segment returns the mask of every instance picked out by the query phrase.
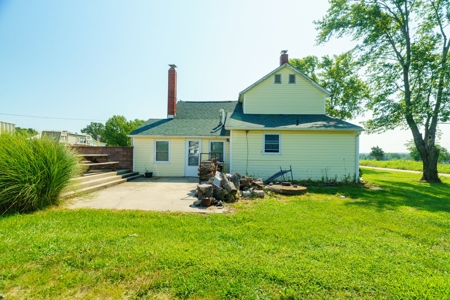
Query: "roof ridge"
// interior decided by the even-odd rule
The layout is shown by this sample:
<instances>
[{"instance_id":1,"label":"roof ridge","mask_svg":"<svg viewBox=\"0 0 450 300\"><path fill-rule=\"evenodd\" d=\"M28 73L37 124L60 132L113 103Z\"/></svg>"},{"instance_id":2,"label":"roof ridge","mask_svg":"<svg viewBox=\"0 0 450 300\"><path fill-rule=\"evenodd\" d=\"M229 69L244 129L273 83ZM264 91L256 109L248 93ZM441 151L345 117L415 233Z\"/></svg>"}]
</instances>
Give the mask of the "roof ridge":
<instances>
[{"instance_id":1,"label":"roof ridge","mask_svg":"<svg viewBox=\"0 0 450 300\"><path fill-rule=\"evenodd\" d=\"M238 102L238 100L219 100L217 101L213 100L209 100L205 101L199 100L198 101L192 100L190 101L180 100L180 102L187 103L225 103Z\"/></svg>"}]
</instances>

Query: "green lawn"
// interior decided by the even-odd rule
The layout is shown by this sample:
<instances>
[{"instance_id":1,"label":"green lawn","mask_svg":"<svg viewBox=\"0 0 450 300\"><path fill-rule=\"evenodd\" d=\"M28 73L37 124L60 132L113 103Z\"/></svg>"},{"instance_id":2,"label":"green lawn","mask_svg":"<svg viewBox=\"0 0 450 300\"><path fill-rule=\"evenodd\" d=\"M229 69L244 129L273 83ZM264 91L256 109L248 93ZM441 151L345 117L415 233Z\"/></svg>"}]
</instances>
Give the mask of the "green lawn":
<instances>
[{"instance_id":1,"label":"green lawn","mask_svg":"<svg viewBox=\"0 0 450 300\"><path fill-rule=\"evenodd\" d=\"M450 293L450 178L443 178L443 184L418 183L418 174L364 170L364 179L383 189L377 190L353 188L311 188L306 196L284 197L278 196L264 200L241 201L233 205L235 212L224 215L212 215L126 211L76 210L51 209L28 215L13 215L0 217L0 293L10 299L54 299L81 298L86 299L161 298L222 299L231 298L254 299L351 299L355 298L382 299L446 299Z\"/></svg>"},{"instance_id":2,"label":"green lawn","mask_svg":"<svg viewBox=\"0 0 450 300\"><path fill-rule=\"evenodd\" d=\"M418 162L410 160L394 160L386 161L366 160L360 160L359 162L361 166L366 166L397 169L407 170L422 171L423 167L422 162ZM448 174L450 174L450 164L438 164L438 172Z\"/></svg>"}]
</instances>

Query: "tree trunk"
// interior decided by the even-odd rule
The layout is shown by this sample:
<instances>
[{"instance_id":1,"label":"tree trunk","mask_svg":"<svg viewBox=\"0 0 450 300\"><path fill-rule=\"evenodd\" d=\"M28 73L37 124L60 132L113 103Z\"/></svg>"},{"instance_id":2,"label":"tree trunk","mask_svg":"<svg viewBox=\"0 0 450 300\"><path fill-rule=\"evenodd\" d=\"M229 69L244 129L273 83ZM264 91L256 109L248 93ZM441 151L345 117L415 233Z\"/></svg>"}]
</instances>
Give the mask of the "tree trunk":
<instances>
[{"instance_id":1,"label":"tree trunk","mask_svg":"<svg viewBox=\"0 0 450 300\"><path fill-rule=\"evenodd\" d=\"M229 194L236 195L237 191L237 190L233 182L229 181L228 180L225 174L222 173L221 187L223 187Z\"/></svg>"},{"instance_id":2,"label":"tree trunk","mask_svg":"<svg viewBox=\"0 0 450 300\"><path fill-rule=\"evenodd\" d=\"M423 165L423 174L421 180L422 181L424 181L432 183L441 183L441 181L438 176L437 166L439 154L439 149L434 146L433 146L431 150L427 151L429 149L423 149L425 153L421 153L422 157ZM420 153L421 149L419 149Z\"/></svg>"}]
</instances>

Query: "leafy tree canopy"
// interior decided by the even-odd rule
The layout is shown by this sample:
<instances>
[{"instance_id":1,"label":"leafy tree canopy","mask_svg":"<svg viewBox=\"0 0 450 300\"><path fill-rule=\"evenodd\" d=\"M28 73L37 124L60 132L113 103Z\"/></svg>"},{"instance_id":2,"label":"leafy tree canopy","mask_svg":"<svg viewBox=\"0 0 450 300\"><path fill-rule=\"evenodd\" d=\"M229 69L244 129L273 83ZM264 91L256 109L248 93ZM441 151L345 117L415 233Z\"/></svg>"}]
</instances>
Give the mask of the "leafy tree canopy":
<instances>
[{"instance_id":1,"label":"leafy tree canopy","mask_svg":"<svg viewBox=\"0 0 450 300\"><path fill-rule=\"evenodd\" d=\"M104 136L106 143L110 146L130 146L131 144L130 138L126 136L145 122L137 119L128 121L124 116L115 115L107 120L105 124Z\"/></svg>"},{"instance_id":2,"label":"leafy tree canopy","mask_svg":"<svg viewBox=\"0 0 450 300\"><path fill-rule=\"evenodd\" d=\"M366 123L367 132L379 132L400 127L409 128L413 136L414 143L421 157L423 164L423 180L431 182L440 182L437 172L437 163L439 151L435 144L435 140L438 122L447 122L450 116L450 70L448 53L450 46L450 0L375 0L371 1L349 0L329 0L330 6L325 17L315 23L319 31L318 42L323 43L333 37L351 36L358 44L355 49L359 62L365 69L371 93L367 108L372 110L373 118Z\"/></svg>"},{"instance_id":3,"label":"leafy tree canopy","mask_svg":"<svg viewBox=\"0 0 450 300\"><path fill-rule=\"evenodd\" d=\"M105 139L104 135L105 125L101 123L96 122L92 122L80 131L83 133L85 133L91 135L91 137L97 140L98 138L99 135L100 137L100 141L104 141Z\"/></svg>"},{"instance_id":4,"label":"leafy tree canopy","mask_svg":"<svg viewBox=\"0 0 450 300\"><path fill-rule=\"evenodd\" d=\"M144 121L137 119L128 121L124 116L115 115L108 119L105 124L94 122L92 122L80 131L83 133L86 133L91 135L95 140L99 135L102 142L106 142L110 146L131 146L131 141L127 136L134 130L144 123Z\"/></svg>"},{"instance_id":5,"label":"leafy tree canopy","mask_svg":"<svg viewBox=\"0 0 450 300\"><path fill-rule=\"evenodd\" d=\"M404 145L408 148L410 158L416 161L420 161L421 159L420 153L418 151L414 144L414 140L410 140ZM440 150L439 153L438 162L441 163L450 163L450 154L448 150L446 148L436 144L436 147Z\"/></svg>"},{"instance_id":6,"label":"leafy tree canopy","mask_svg":"<svg viewBox=\"0 0 450 300\"><path fill-rule=\"evenodd\" d=\"M300 59L290 59L289 63L298 70L306 75L331 92L331 94L326 101L326 111L329 116L336 117L342 119L351 119L359 115L362 115L364 111L362 103L367 102L369 95L369 90L367 86L359 77L357 63L353 60L351 52L347 52L340 55L326 56L319 58L315 56L310 56Z\"/></svg>"},{"instance_id":7,"label":"leafy tree canopy","mask_svg":"<svg viewBox=\"0 0 450 300\"><path fill-rule=\"evenodd\" d=\"M23 136L29 137L36 136L38 133L39 132L32 128L27 128L15 127L15 132L16 134L25 135Z\"/></svg>"},{"instance_id":8,"label":"leafy tree canopy","mask_svg":"<svg viewBox=\"0 0 450 300\"><path fill-rule=\"evenodd\" d=\"M378 161L383 160L385 155L384 151L378 146L374 146L376 147L372 147L371 150L370 155Z\"/></svg>"}]
</instances>

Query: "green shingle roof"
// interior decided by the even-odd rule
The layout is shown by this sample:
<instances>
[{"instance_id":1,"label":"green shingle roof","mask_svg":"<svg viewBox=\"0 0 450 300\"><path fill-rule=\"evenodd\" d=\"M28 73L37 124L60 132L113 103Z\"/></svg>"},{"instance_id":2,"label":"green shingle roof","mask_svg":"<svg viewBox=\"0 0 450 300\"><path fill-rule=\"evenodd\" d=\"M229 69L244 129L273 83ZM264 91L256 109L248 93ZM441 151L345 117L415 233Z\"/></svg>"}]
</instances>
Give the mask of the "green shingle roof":
<instances>
[{"instance_id":1,"label":"green shingle roof","mask_svg":"<svg viewBox=\"0 0 450 300\"><path fill-rule=\"evenodd\" d=\"M176 115L173 119L149 119L142 125L129 135L154 136L212 136L229 136L229 132L226 131L224 127L220 125L220 109L224 109L225 112L229 114L234 111L237 101L218 101L202 102L178 101Z\"/></svg>"},{"instance_id":2,"label":"green shingle roof","mask_svg":"<svg viewBox=\"0 0 450 300\"><path fill-rule=\"evenodd\" d=\"M234 101L195 102L184 101L179 101L177 104L177 115L172 119L149 119L141 126L130 134L136 136L188 136L197 137L204 136L208 137L230 136L229 130L339 130L364 131L361 127L341 120L323 115L273 115L251 114L244 114L242 108L242 104ZM220 125L220 109L224 109L227 115L225 124L225 128Z\"/></svg>"},{"instance_id":3,"label":"green shingle roof","mask_svg":"<svg viewBox=\"0 0 450 300\"><path fill-rule=\"evenodd\" d=\"M244 114L242 110L242 104L239 103L232 114L227 117L225 128L228 130L340 130L363 131L362 127L334 118L324 115L274 115L252 114Z\"/></svg>"}]
</instances>

